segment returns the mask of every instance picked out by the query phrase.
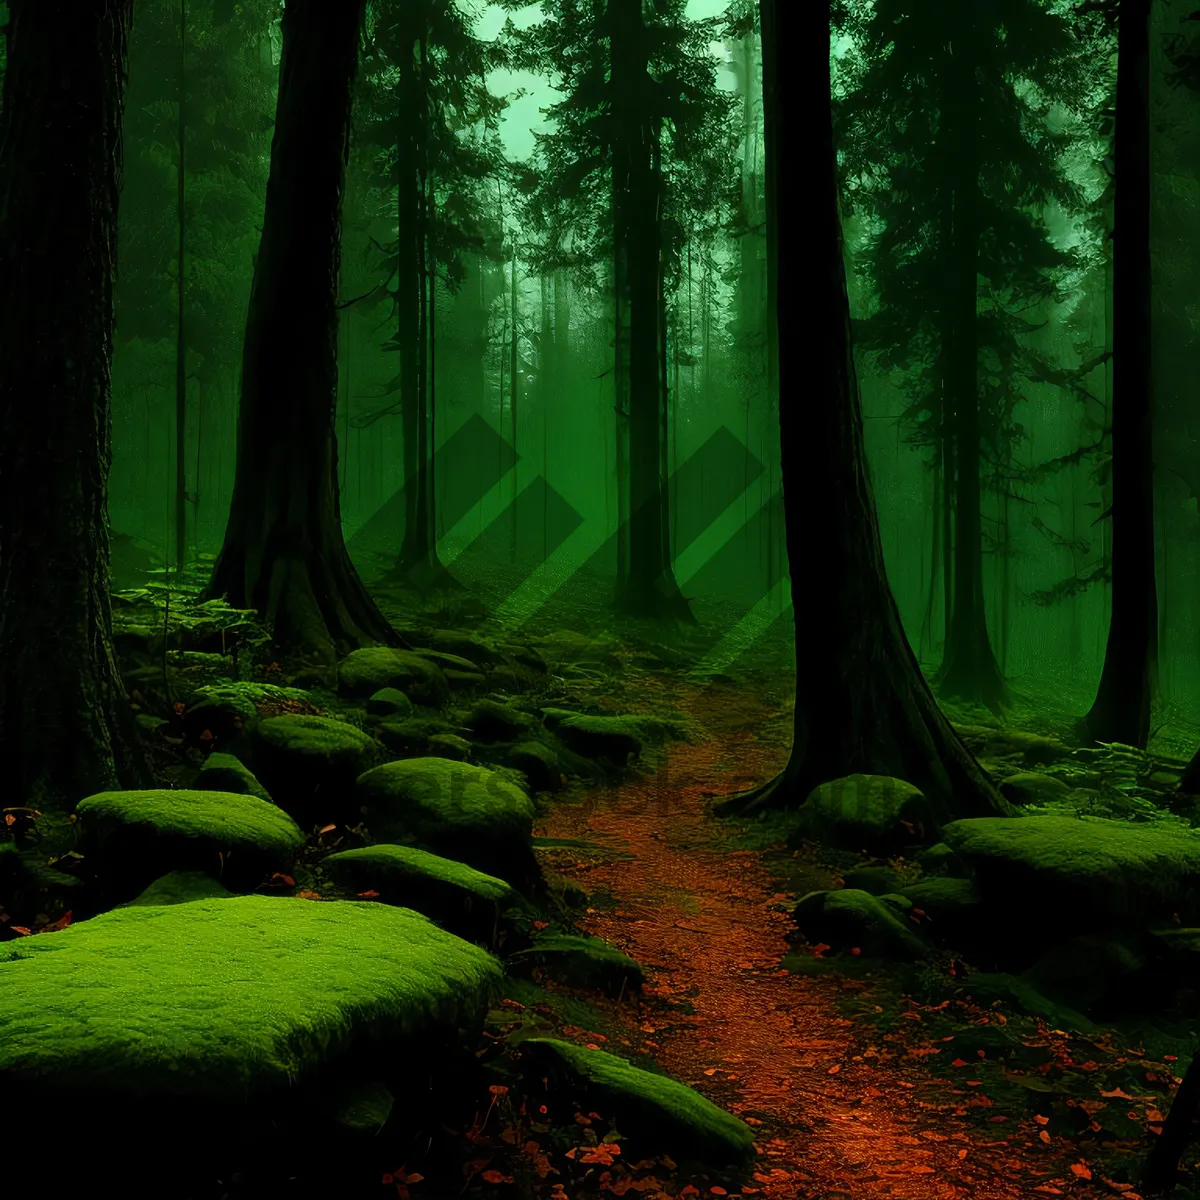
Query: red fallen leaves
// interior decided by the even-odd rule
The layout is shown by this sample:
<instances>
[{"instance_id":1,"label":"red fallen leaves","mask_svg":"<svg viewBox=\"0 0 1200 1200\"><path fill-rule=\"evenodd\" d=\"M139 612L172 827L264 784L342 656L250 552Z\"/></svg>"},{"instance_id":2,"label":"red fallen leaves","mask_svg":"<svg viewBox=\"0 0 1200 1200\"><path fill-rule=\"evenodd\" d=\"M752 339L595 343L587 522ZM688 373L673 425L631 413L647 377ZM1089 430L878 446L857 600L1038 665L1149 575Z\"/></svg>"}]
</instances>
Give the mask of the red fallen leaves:
<instances>
[{"instance_id":1,"label":"red fallen leaves","mask_svg":"<svg viewBox=\"0 0 1200 1200\"><path fill-rule=\"evenodd\" d=\"M484 1170L479 1177L486 1182L493 1184L510 1183L513 1181L512 1177L505 1175L500 1171L496 1169Z\"/></svg>"},{"instance_id":2,"label":"red fallen leaves","mask_svg":"<svg viewBox=\"0 0 1200 1200\"><path fill-rule=\"evenodd\" d=\"M363 892L356 893L356 897L362 899L373 899L378 898L379 894L376 890L371 889Z\"/></svg>"},{"instance_id":3,"label":"red fallen leaves","mask_svg":"<svg viewBox=\"0 0 1200 1200\"><path fill-rule=\"evenodd\" d=\"M1071 1165L1070 1169L1073 1175L1082 1180L1092 1180L1092 1172L1086 1163L1080 1162Z\"/></svg>"},{"instance_id":4,"label":"red fallen leaves","mask_svg":"<svg viewBox=\"0 0 1200 1200\"><path fill-rule=\"evenodd\" d=\"M279 884L290 887L295 887L294 880L292 876L278 872L275 872L270 876L269 883L274 884Z\"/></svg>"}]
</instances>

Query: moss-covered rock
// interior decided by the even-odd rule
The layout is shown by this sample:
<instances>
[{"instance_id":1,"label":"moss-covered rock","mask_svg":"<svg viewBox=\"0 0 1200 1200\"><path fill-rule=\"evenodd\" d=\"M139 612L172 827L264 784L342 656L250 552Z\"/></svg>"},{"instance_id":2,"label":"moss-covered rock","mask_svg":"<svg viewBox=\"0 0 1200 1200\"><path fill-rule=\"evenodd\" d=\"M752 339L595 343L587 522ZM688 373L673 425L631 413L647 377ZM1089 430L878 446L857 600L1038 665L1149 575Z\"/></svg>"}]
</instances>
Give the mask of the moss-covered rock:
<instances>
[{"instance_id":1,"label":"moss-covered rock","mask_svg":"<svg viewBox=\"0 0 1200 1200\"><path fill-rule=\"evenodd\" d=\"M1144 824L1087 817L1041 815L1011 818L971 818L950 823L942 829L944 840L971 869L984 898L1003 903L1014 920L1025 916L1043 925L1080 932L1108 925L1115 920L1186 913L1196 906L1189 896L1200 882L1200 833L1173 823Z\"/></svg>"},{"instance_id":2,"label":"moss-covered rock","mask_svg":"<svg viewBox=\"0 0 1200 1200\"><path fill-rule=\"evenodd\" d=\"M933 957L933 949L897 909L882 898L856 888L809 893L798 901L794 911L797 928L811 944L824 943L836 951L858 948L865 955L904 961L919 961Z\"/></svg>"},{"instance_id":3,"label":"moss-covered rock","mask_svg":"<svg viewBox=\"0 0 1200 1200\"><path fill-rule=\"evenodd\" d=\"M640 754L643 747L643 741L637 720L631 717L585 714L554 708L543 709L543 723L573 752L585 758L607 762L622 767Z\"/></svg>"},{"instance_id":4,"label":"moss-covered rock","mask_svg":"<svg viewBox=\"0 0 1200 1200\"><path fill-rule=\"evenodd\" d=\"M1093 1032L1096 1026L1086 1015L1046 996L1031 981L1020 976L1002 972L992 973L972 973L966 977L959 990L970 997L981 1007L990 1007L998 1003L1044 1018L1055 1028L1087 1034Z\"/></svg>"},{"instance_id":5,"label":"moss-covered rock","mask_svg":"<svg viewBox=\"0 0 1200 1200\"><path fill-rule=\"evenodd\" d=\"M371 715L402 719L410 717L415 709L413 703L403 691L393 687L386 687L372 694L367 700L366 711Z\"/></svg>"},{"instance_id":6,"label":"moss-covered rock","mask_svg":"<svg viewBox=\"0 0 1200 1200\"><path fill-rule=\"evenodd\" d=\"M207 873L196 871L175 871L167 874L156 880L135 898L126 903L130 906L163 905L185 903L198 900L226 898L233 895L220 881Z\"/></svg>"},{"instance_id":7,"label":"moss-covered rock","mask_svg":"<svg viewBox=\"0 0 1200 1200\"><path fill-rule=\"evenodd\" d=\"M821 784L811 792L800 811L800 834L836 848L866 852L881 856L891 854L928 840L937 827L931 807L919 789L901 780L885 776L858 774Z\"/></svg>"},{"instance_id":8,"label":"moss-covered rock","mask_svg":"<svg viewBox=\"0 0 1200 1200\"><path fill-rule=\"evenodd\" d=\"M530 716L511 706L489 699L483 699L478 702L466 718L465 724L480 741L499 742L521 739L535 723Z\"/></svg>"},{"instance_id":9,"label":"moss-covered rock","mask_svg":"<svg viewBox=\"0 0 1200 1200\"><path fill-rule=\"evenodd\" d=\"M941 875L945 874L958 875L966 872L965 866L950 847L942 841L933 845L920 849L914 856L914 860L926 875Z\"/></svg>"},{"instance_id":10,"label":"moss-covered rock","mask_svg":"<svg viewBox=\"0 0 1200 1200\"><path fill-rule=\"evenodd\" d=\"M367 697L384 688L395 688L402 691L414 702L431 707L442 707L449 700L449 686L443 673L437 665L416 653L387 647L369 647L354 651L341 661L338 667L338 685L341 692L350 696Z\"/></svg>"},{"instance_id":11,"label":"moss-covered rock","mask_svg":"<svg viewBox=\"0 0 1200 1200\"><path fill-rule=\"evenodd\" d=\"M252 731L253 764L278 804L302 820L341 820L351 815L355 779L377 760L378 749L373 739L347 722L316 716L286 715L262 721Z\"/></svg>"},{"instance_id":12,"label":"moss-covered rock","mask_svg":"<svg viewBox=\"0 0 1200 1200\"><path fill-rule=\"evenodd\" d=\"M456 859L522 887L541 878L531 846L533 804L522 790L489 769L437 757L422 757L384 764L367 772L358 780L357 793L365 812L367 825L376 837L412 844Z\"/></svg>"},{"instance_id":13,"label":"moss-covered rock","mask_svg":"<svg viewBox=\"0 0 1200 1200\"><path fill-rule=\"evenodd\" d=\"M478 667L487 667L501 660L497 649L475 635L456 630L440 629L431 631L428 640L430 649L466 660Z\"/></svg>"},{"instance_id":14,"label":"moss-covered rock","mask_svg":"<svg viewBox=\"0 0 1200 1200\"><path fill-rule=\"evenodd\" d=\"M429 755L431 739L438 735L450 733L452 728L449 723L436 716L416 716L403 720L385 720L376 727L375 735L384 747L393 754L406 757Z\"/></svg>"},{"instance_id":15,"label":"moss-covered rock","mask_svg":"<svg viewBox=\"0 0 1200 1200\"><path fill-rule=\"evenodd\" d=\"M441 733L430 736L428 744L428 755L464 762L470 759L472 752L472 747L470 742L458 735L450 733Z\"/></svg>"},{"instance_id":16,"label":"moss-covered rock","mask_svg":"<svg viewBox=\"0 0 1200 1200\"><path fill-rule=\"evenodd\" d=\"M199 790L214 791L251 795L267 801L272 799L268 791L246 765L234 755L215 751L207 757L192 786Z\"/></svg>"},{"instance_id":17,"label":"moss-covered rock","mask_svg":"<svg viewBox=\"0 0 1200 1200\"><path fill-rule=\"evenodd\" d=\"M1027 764L1048 764L1070 756L1073 751L1057 738L1017 729L967 725L955 725L956 730L966 745L980 758L992 758L1019 757Z\"/></svg>"},{"instance_id":18,"label":"moss-covered rock","mask_svg":"<svg viewBox=\"0 0 1200 1200\"><path fill-rule=\"evenodd\" d=\"M480 665L468 658L452 653L430 648L419 648L411 652L427 661L435 664L444 671L453 670L476 674L482 674Z\"/></svg>"},{"instance_id":19,"label":"moss-covered rock","mask_svg":"<svg viewBox=\"0 0 1200 1200\"><path fill-rule=\"evenodd\" d=\"M276 714L282 705L312 705L312 697L306 690L248 681L227 681L197 688L186 698L184 716L186 728L195 736L207 729L218 738L226 738L258 719L263 709Z\"/></svg>"},{"instance_id":20,"label":"moss-covered rock","mask_svg":"<svg viewBox=\"0 0 1200 1200\"><path fill-rule=\"evenodd\" d=\"M1069 795L1071 790L1063 780L1038 772L1019 771L1005 777L999 784L999 790L1004 797L1015 804L1032 804L1064 799Z\"/></svg>"},{"instance_id":21,"label":"moss-covered rock","mask_svg":"<svg viewBox=\"0 0 1200 1200\"><path fill-rule=\"evenodd\" d=\"M573 986L596 989L614 997L640 991L645 981L645 973L640 964L600 938L574 934L545 934L535 940L532 946L513 955L510 960L510 967L527 969L538 968L556 980Z\"/></svg>"},{"instance_id":22,"label":"moss-covered rock","mask_svg":"<svg viewBox=\"0 0 1200 1200\"><path fill-rule=\"evenodd\" d=\"M1128 1001L1140 999L1139 979L1151 953L1151 939L1134 935L1122 937L1105 932L1084 935L1055 944L1023 975L1039 992L1092 1018L1126 1012Z\"/></svg>"},{"instance_id":23,"label":"moss-covered rock","mask_svg":"<svg viewBox=\"0 0 1200 1200\"><path fill-rule=\"evenodd\" d=\"M375 890L384 902L397 904L423 913L451 931L468 939L492 941L501 911L522 902L519 893L508 883L455 860L435 855L411 846L380 844L335 853L323 859L321 865L334 881L357 892Z\"/></svg>"},{"instance_id":24,"label":"moss-covered rock","mask_svg":"<svg viewBox=\"0 0 1200 1200\"><path fill-rule=\"evenodd\" d=\"M884 866L866 866L852 869L844 873L843 886L848 889L862 890L878 896L903 891L901 878L897 870Z\"/></svg>"},{"instance_id":25,"label":"moss-covered rock","mask_svg":"<svg viewBox=\"0 0 1200 1200\"><path fill-rule=\"evenodd\" d=\"M563 773L558 758L550 747L536 741L522 741L505 750L502 760L504 764L522 773L526 779L531 790L535 792L557 790L563 786Z\"/></svg>"},{"instance_id":26,"label":"moss-covered rock","mask_svg":"<svg viewBox=\"0 0 1200 1200\"><path fill-rule=\"evenodd\" d=\"M364 902L311 902L299 899L245 896L172 905L123 907L57 933L7 943L0 962L0 1078L6 1091L32 1098L89 1097L96 1101L138 1097L164 1102L191 1097L234 1104L292 1083L365 1042L402 1049L483 1021L488 991L499 982L501 971L493 957L408 910Z\"/></svg>"},{"instance_id":27,"label":"moss-covered rock","mask_svg":"<svg viewBox=\"0 0 1200 1200\"><path fill-rule=\"evenodd\" d=\"M549 1074L570 1090L583 1109L594 1108L607 1115L614 1114L624 1140L644 1151L661 1151L683 1159L717 1165L747 1165L754 1157L754 1135L750 1127L680 1082L641 1069L606 1051L587 1049L555 1039L531 1038L520 1043L522 1063L528 1065L527 1074Z\"/></svg>"},{"instance_id":28,"label":"moss-covered rock","mask_svg":"<svg viewBox=\"0 0 1200 1200\"><path fill-rule=\"evenodd\" d=\"M473 670L465 670L452 667L444 667L443 673L452 691L474 691L485 687L487 682L486 678L483 674Z\"/></svg>"},{"instance_id":29,"label":"moss-covered rock","mask_svg":"<svg viewBox=\"0 0 1200 1200\"><path fill-rule=\"evenodd\" d=\"M221 874L222 881L233 890L256 888L266 873L289 868L304 841L303 833L286 813L272 803L250 795L210 791L155 789L98 793L81 801L77 807L82 849L89 867L101 876L109 900L130 898L155 879L172 870L195 870Z\"/></svg>"}]
</instances>

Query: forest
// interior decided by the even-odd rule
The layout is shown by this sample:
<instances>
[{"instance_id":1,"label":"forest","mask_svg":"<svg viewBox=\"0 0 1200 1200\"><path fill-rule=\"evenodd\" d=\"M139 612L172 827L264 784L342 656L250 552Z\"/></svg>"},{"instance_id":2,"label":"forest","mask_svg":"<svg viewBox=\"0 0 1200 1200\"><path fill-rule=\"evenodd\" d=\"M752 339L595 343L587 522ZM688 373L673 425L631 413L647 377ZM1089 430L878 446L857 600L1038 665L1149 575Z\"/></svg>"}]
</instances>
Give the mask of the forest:
<instances>
[{"instance_id":1,"label":"forest","mask_svg":"<svg viewBox=\"0 0 1200 1200\"><path fill-rule=\"evenodd\" d=\"M1181 0L8 0L0 3L0 999L6 1198L514 1200L1200 1198L1200 418L1200 13Z\"/></svg>"}]
</instances>

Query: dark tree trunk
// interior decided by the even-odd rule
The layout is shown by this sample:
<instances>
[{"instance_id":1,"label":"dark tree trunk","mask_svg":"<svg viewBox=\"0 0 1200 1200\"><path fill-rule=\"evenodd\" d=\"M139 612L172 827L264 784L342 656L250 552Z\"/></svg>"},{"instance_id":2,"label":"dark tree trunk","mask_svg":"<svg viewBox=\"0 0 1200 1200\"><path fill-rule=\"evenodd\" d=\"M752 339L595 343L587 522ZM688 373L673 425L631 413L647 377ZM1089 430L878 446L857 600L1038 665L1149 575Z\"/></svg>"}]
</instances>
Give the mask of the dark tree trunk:
<instances>
[{"instance_id":1,"label":"dark tree trunk","mask_svg":"<svg viewBox=\"0 0 1200 1200\"><path fill-rule=\"evenodd\" d=\"M797 670L793 747L785 773L761 789L725 801L725 811L800 804L818 784L859 772L900 777L923 789L939 817L1005 813L1006 805L938 709L905 636L888 582L863 443L862 416L852 352L830 107L827 3L805 9L786 0L762 0L766 150L768 164L809 136L818 173L812 188L821 205L815 228L807 223L780 219L782 186L778 170L769 171L768 220L774 227L778 258L767 264L771 273L819 274L827 300L816 309L824 323L813 339L822 352L811 392L800 395L801 381L813 376L801 343L781 336L779 348L781 452L788 551L792 571ZM813 61L794 65L788 80L817 80L817 91L791 109L779 71L781 48L813 46Z\"/></svg>"},{"instance_id":2,"label":"dark tree trunk","mask_svg":"<svg viewBox=\"0 0 1200 1200\"><path fill-rule=\"evenodd\" d=\"M185 460L186 446L186 350L185 327L185 247L186 225L186 48L187 26L186 0L180 0L180 28L177 138L178 144L177 199L177 319L176 342L176 399L175 420L176 424L175 505L175 564L177 574L181 574L186 562L187 493ZM199 480L197 475L195 488L198 495Z\"/></svg>"},{"instance_id":3,"label":"dark tree trunk","mask_svg":"<svg viewBox=\"0 0 1200 1200\"><path fill-rule=\"evenodd\" d=\"M401 66L401 81L396 90L401 119L397 131L397 210L398 232L396 275L396 325L395 341L399 362L397 377L400 397L405 488L405 524L396 573L406 576L421 563L420 474L420 439L421 385L420 381L421 307L420 241L418 154L411 123L414 87L407 56Z\"/></svg>"},{"instance_id":4,"label":"dark tree trunk","mask_svg":"<svg viewBox=\"0 0 1200 1200\"><path fill-rule=\"evenodd\" d=\"M362 2L329 5L320 0L289 0L282 19L283 53L263 229L254 273L244 346L235 485L224 543L207 592L258 611L271 625L280 648L326 661L353 648L373 643L399 644L399 639L368 595L347 553L341 527L336 470L337 318L336 298L340 259L340 229L352 81L355 73Z\"/></svg>"},{"instance_id":5,"label":"dark tree trunk","mask_svg":"<svg viewBox=\"0 0 1200 1200\"><path fill-rule=\"evenodd\" d=\"M1150 232L1149 19L1152 0L1120 0L1114 162L1112 455L1111 558L1111 620L1103 668L1095 701L1084 720L1088 735L1097 742L1117 742L1144 748L1149 738L1151 702L1157 655L1157 611L1154 548L1150 289L1151 281Z\"/></svg>"},{"instance_id":6,"label":"dark tree trunk","mask_svg":"<svg viewBox=\"0 0 1200 1200\"><path fill-rule=\"evenodd\" d=\"M661 389L659 359L661 199L662 179L653 162L655 134L649 114L648 36L642 17L641 0L610 0L614 143L613 154L616 210L614 218L617 239L625 248L629 311L629 570L619 605L636 616L691 620L690 607L675 582L670 551L665 539L667 482L662 473L662 413L666 398Z\"/></svg>"},{"instance_id":7,"label":"dark tree trunk","mask_svg":"<svg viewBox=\"0 0 1200 1200\"><path fill-rule=\"evenodd\" d=\"M1178 1180L1181 1157L1197 1134L1197 1125L1200 1120L1200 1056L1193 1056L1172 1102L1160 1135L1155 1139L1143 1170L1141 1191L1150 1196L1165 1196L1172 1192Z\"/></svg>"},{"instance_id":8,"label":"dark tree trunk","mask_svg":"<svg viewBox=\"0 0 1200 1200\"><path fill-rule=\"evenodd\" d=\"M949 405L947 431L952 441L956 473L954 507L953 586L939 685L945 695L981 702L997 712L1007 700L1007 689L993 652L987 628L982 567L981 429L978 387L977 279L980 231L978 209L978 154L980 98L973 51L975 37L968 4L959 8L956 26L948 29L941 106L955 178L949 199L948 237L940 249L949 267L945 287L946 303L943 404Z\"/></svg>"},{"instance_id":9,"label":"dark tree trunk","mask_svg":"<svg viewBox=\"0 0 1200 1200\"><path fill-rule=\"evenodd\" d=\"M0 130L0 515L0 752L6 764L7 803L62 808L95 791L144 783L145 764L141 760L111 641L107 492L110 461L110 371L125 78L132 0L109 0L81 6L64 0L9 0L7 63Z\"/></svg>"},{"instance_id":10,"label":"dark tree trunk","mask_svg":"<svg viewBox=\"0 0 1200 1200\"><path fill-rule=\"evenodd\" d=\"M455 582L437 557L436 510L433 477L434 440L433 433L433 340L436 267L432 253L434 226L428 156L430 90L424 8L415 9L403 51L400 116L396 142L400 149L398 186L402 193L398 214L398 297L404 293L397 339L403 361L400 375L406 488L406 522L401 551L393 574L427 593ZM419 72L410 69L408 36L419 49Z\"/></svg>"}]
</instances>

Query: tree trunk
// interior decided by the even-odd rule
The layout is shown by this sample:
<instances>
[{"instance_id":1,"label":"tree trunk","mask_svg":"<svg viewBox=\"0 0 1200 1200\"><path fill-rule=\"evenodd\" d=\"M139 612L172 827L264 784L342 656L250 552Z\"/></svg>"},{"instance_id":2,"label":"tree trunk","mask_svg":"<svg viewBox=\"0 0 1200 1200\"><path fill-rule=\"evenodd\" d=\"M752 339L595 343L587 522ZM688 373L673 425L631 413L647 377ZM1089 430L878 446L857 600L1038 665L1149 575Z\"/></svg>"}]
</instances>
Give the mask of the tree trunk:
<instances>
[{"instance_id":1,"label":"tree trunk","mask_svg":"<svg viewBox=\"0 0 1200 1200\"><path fill-rule=\"evenodd\" d=\"M768 163L811 131L820 214L814 227L780 219L783 188L777 170L771 170L767 209L779 255L767 267L781 278L820 272L827 300L816 310L825 324L814 332L813 344L821 349L818 373L801 404L799 382L813 373L796 339L780 338L780 433L788 552L792 570L797 680L792 751L784 773L765 787L725 801L726 811L801 804L814 786L858 772L900 777L923 789L938 817L1001 814L1007 806L938 709L905 636L887 579L877 518L865 457L861 408L852 352L830 106L827 3L808 10L784 0L762 0L766 150ZM781 49L812 46L814 61L788 72L788 80L816 79L819 91L794 110L783 106L787 89L779 71Z\"/></svg>"},{"instance_id":2,"label":"tree trunk","mask_svg":"<svg viewBox=\"0 0 1200 1200\"><path fill-rule=\"evenodd\" d=\"M418 242L420 235L420 188L418 174L418 149L411 119L417 96L410 54L406 53L400 64L400 78L395 91L397 102L396 150L397 204L397 240L396 343L399 360L397 379L400 396L402 451L405 486L405 516L403 538L394 574L406 577L421 562L420 367L421 326L420 317L422 283Z\"/></svg>"},{"instance_id":3,"label":"tree trunk","mask_svg":"<svg viewBox=\"0 0 1200 1200\"><path fill-rule=\"evenodd\" d=\"M948 201L951 206L949 236L940 249L948 266L946 286L947 318L943 323L945 375L943 403L951 405L949 428L955 460L953 578L952 605L938 683L944 694L977 702L999 712L1009 695L992 649L986 622L982 565L981 432L978 386L977 280L980 230L978 208L978 126L980 99L973 50L975 35L968 7L959 11L956 26L948 31L941 108L956 172Z\"/></svg>"},{"instance_id":4,"label":"tree trunk","mask_svg":"<svg viewBox=\"0 0 1200 1200\"><path fill-rule=\"evenodd\" d=\"M145 773L111 642L107 492L110 463L110 372L125 79L132 0L113 0L81 6L62 0L10 0L0 144L0 418L0 752L7 766L7 803L67 808L91 792L144 783Z\"/></svg>"},{"instance_id":5,"label":"tree trunk","mask_svg":"<svg viewBox=\"0 0 1200 1200\"><path fill-rule=\"evenodd\" d=\"M649 83L647 41L640 0L610 0L611 29L614 145L613 158L617 211L613 214L617 240L625 246L629 304L629 545L628 578L620 605L633 615L644 617L691 620L690 607L678 588L664 534L667 481L662 476L662 412L665 399L661 389L659 357L661 198L662 179L653 164L654 131L647 114Z\"/></svg>"},{"instance_id":6,"label":"tree trunk","mask_svg":"<svg viewBox=\"0 0 1200 1200\"><path fill-rule=\"evenodd\" d=\"M1083 722L1093 741L1145 747L1149 737L1152 690L1157 658L1157 607L1155 578L1151 368L1150 265L1149 38L1150 0L1120 0L1114 164L1112 458L1112 501L1111 618L1103 669L1095 701Z\"/></svg>"},{"instance_id":7,"label":"tree trunk","mask_svg":"<svg viewBox=\"0 0 1200 1200\"><path fill-rule=\"evenodd\" d=\"M178 145L177 198L177 302L176 371L175 556L176 575L182 573L186 560L186 533L187 499L185 459L186 445L186 369L185 300L186 166L186 125L185 102L187 17L185 0L180 0L180 29L177 138ZM195 486L198 492L199 482L198 477Z\"/></svg>"},{"instance_id":8,"label":"tree trunk","mask_svg":"<svg viewBox=\"0 0 1200 1200\"><path fill-rule=\"evenodd\" d=\"M337 313L341 213L352 82L355 73L362 2L328 5L321 0L288 0L282 19L283 46L278 100L262 235L254 271L243 354L234 492L224 543L207 593L256 610L273 626L276 641L284 652L311 655L325 662L358 646L401 643L366 591L348 555L342 533L336 471Z\"/></svg>"},{"instance_id":9,"label":"tree trunk","mask_svg":"<svg viewBox=\"0 0 1200 1200\"><path fill-rule=\"evenodd\" d=\"M1172 1192L1179 1177L1180 1158L1197 1135L1197 1124L1200 1119L1200 1054L1192 1058L1172 1102L1159 1136L1155 1139L1143 1170L1141 1191L1150 1196L1165 1196Z\"/></svg>"}]
</instances>

